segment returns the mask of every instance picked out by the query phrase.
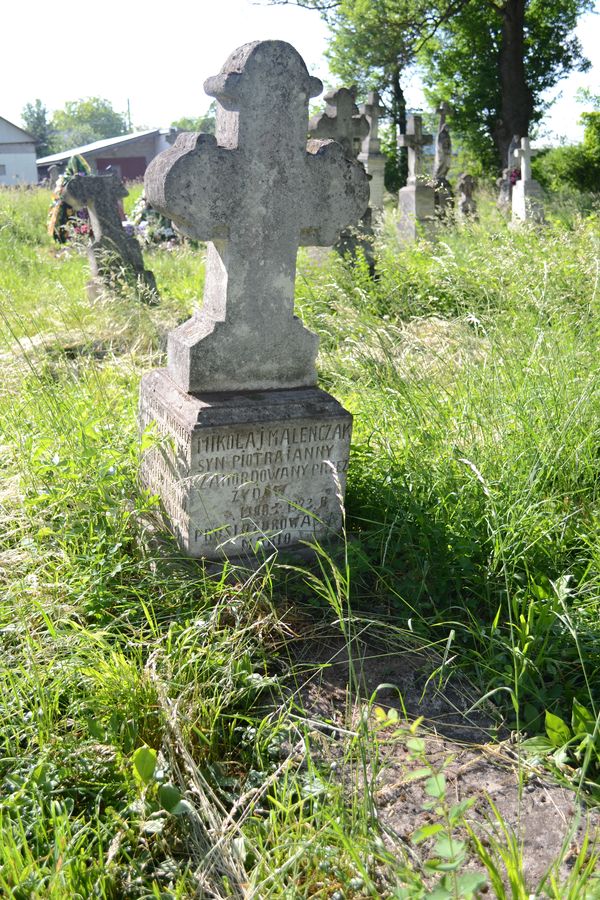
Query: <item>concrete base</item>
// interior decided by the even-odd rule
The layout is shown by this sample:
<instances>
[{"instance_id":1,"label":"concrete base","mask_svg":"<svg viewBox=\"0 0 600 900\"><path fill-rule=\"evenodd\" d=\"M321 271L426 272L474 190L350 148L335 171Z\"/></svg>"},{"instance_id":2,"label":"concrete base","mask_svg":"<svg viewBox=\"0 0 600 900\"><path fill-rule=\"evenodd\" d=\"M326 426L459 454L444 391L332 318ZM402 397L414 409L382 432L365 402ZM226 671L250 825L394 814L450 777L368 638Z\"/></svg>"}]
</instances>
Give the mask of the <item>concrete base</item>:
<instances>
[{"instance_id":1,"label":"concrete base","mask_svg":"<svg viewBox=\"0 0 600 900\"><path fill-rule=\"evenodd\" d=\"M542 199L543 195L541 187L538 182L532 179L527 181L520 180L516 182L512 189L512 224L515 225L525 222L545 223Z\"/></svg>"},{"instance_id":2,"label":"concrete base","mask_svg":"<svg viewBox=\"0 0 600 900\"><path fill-rule=\"evenodd\" d=\"M401 242L410 243L421 237L430 239L434 237L436 228L435 215L435 191L431 186L422 182L416 182L400 189L399 194L399 209L398 232Z\"/></svg>"},{"instance_id":3,"label":"concrete base","mask_svg":"<svg viewBox=\"0 0 600 900\"><path fill-rule=\"evenodd\" d=\"M155 370L142 377L139 418L141 430L153 424L159 440L144 454L141 470L141 484L159 497L172 529L184 551L191 556L215 560L253 556L258 544L271 553L273 549L292 550L302 546L302 541L327 540L339 532L353 418L332 396L317 388L193 395L182 392L164 370Z\"/></svg>"}]
</instances>

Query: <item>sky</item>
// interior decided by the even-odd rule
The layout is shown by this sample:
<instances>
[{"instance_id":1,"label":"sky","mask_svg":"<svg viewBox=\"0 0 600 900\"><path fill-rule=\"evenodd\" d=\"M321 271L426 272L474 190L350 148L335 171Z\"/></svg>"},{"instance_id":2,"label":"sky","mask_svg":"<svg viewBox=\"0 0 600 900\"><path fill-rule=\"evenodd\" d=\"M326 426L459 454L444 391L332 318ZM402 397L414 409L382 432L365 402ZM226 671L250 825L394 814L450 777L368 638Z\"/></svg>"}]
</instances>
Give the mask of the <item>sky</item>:
<instances>
[{"instance_id":1,"label":"sky","mask_svg":"<svg viewBox=\"0 0 600 900\"><path fill-rule=\"evenodd\" d=\"M110 100L116 110L125 112L129 100L132 120L137 128L165 127L180 117L201 115L211 102L201 88L206 78L217 73L231 51L250 40L275 38L291 42L303 57L311 73L333 84L323 55L327 45L327 29L316 12L291 6L271 6L246 0L107 0L95 5L84 4L54 12L41 0L21 3L8 0L3 12L3 43L0 55L0 116L20 125L23 106L39 97L50 111L62 108L66 101L95 95ZM600 0L597 1L598 14L583 17L577 30L593 69L585 75L573 74L551 92L558 99L543 124L541 137L556 143L562 136L573 142L581 138L582 129L576 122L583 108L574 101L576 88L587 87L600 94ZM412 78L406 89L409 106L422 108L424 101L418 78Z\"/></svg>"}]
</instances>

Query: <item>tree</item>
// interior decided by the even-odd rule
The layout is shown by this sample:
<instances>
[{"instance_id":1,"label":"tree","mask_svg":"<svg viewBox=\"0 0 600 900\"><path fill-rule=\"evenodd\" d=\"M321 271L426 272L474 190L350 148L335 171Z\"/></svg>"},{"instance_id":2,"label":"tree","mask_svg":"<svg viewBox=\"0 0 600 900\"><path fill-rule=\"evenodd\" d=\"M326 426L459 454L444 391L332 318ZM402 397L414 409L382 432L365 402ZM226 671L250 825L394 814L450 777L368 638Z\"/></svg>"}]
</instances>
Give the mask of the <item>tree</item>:
<instances>
[{"instance_id":1,"label":"tree","mask_svg":"<svg viewBox=\"0 0 600 900\"><path fill-rule=\"evenodd\" d=\"M33 104L28 102L24 107L22 113L22 121L25 128L35 139L36 145L36 154L38 158L51 154L53 149L53 131L48 120L48 111L40 99L36 99Z\"/></svg>"},{"instance_id":2,"label":"tree","mask_svg":"<svg viewBox=\"0 0 600 900\"><path fill-rule=\"evenodd\" d=\"M556 191L569 187L582 191L597 192L600 181L600 111L596 110L582 113L581 120L585 128L583 143L576 145L562 146L540 152L533 160L533 174L544 186Z\"/></svg>"},{"instance_id":3,"label":"tree","mask_svg":"<svg viewBox=\"0 0 600 900\"><path fill-rule=\"evenodd\" d=\"M512 135L525 136L546 110L540 95L572 70L585 71L590 62L583 58L581 44L573 34L579 16L593 9L594 0L432 0L428 3L421 0L270 0L277 4L288 3L319 10L332 32L328 55L333 73L364 86L377 87L384 96L391 97L390 112L393 121L402 126L402 76L417 57L425 66L430 100L437 105L440 100L451 101L453 121L469 146L487 166L500 165L505 160Z\"/></svg>"},{"instance_id":4,"label":"tree","mask_svg":"<svg viewBox=\"0 0 600 900\"><path fill-rule=\"evenodd\" d=\"M583 57L580 43L573 33L579 16L593 8L593 0L472 0L442 26L440 33L422 49L426 68L426 81L431 99L444 95L453 105L453 119L465 142L488 165L505 166L509 144L513 135L526 136L533 125L541 119L547 108L541 94L570 72L589 68L589 61Z\"/></svg>"},{"instance_id":5,"label":"tree","mask_svg":"<svg viewBox=\"0 0 600 900\"><path fill-rule=\"evenodd\" d=\"M326 55L332 72L346 84L356 84L360 94L365 95L368 90L378 89L393 127L391 135L383 133L384 148L390 162L386 169L386 183L389 189L397 189L405 180L404 150L398 156L395 141L396 126L403 132L406 126L406 100L403 87L403 81L424 43L434 35L443 22L452 17L469 0L271 0L276 6L290 3L319 11L331 30L331 37Z\"/></svg>"},{"instance_id":6,"label":"tree","mask_svg":"<svg viewBox=\"0 0 600 900\"><path fill-rule=\"evenodd\" d=\"M216 101L212 101L206 113L198 118L188 117L183 117L171 123L171 127L181 131L192 132L200 132L214 134L216 121Z\"/></svg>"},{"instance_id":7,"label":"tree","mask_svg":"<svg viewBox=\"0 0 600 900\"><path fill-rule=\"evenodd\" d=\"M125 116L115 111L108 100L95 97L66 102L64 110L55 111L52 120L52 127L57 135L55 142L56 150L65 150L99 140L126 134L128 130L128 124Z\"/></svg>"}]
</instances>

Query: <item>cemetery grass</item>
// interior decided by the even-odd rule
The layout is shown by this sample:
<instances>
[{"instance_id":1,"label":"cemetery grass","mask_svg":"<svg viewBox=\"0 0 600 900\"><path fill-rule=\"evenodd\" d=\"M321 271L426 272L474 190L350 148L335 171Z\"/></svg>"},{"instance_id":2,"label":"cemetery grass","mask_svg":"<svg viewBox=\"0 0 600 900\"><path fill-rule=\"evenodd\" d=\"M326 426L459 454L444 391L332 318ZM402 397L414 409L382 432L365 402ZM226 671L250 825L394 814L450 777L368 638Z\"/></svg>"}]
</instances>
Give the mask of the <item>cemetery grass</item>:
<instances>
[{"instance_id":1,"label":"cemetery grass","mask_svg":"<svg viewBox=\"0 0 600 900\"><path fill-rule=\"evenodd\" d=\"M598 208L593 198L561 198L550 211L547 229L510 232L488 199L480 223L449 230L440 241L398 252L391 215L377 243L378 280L369 279L367 268L301 254L297 287L297 312L321 337L320 381L356 416L342 549L321 548L313 565L277 562L264 547L253 570L231 565L216 573L182 557L162 527L157 502L137 487L140 446L135 424L140 374L163 362L166 331L187 316L202 290L202 259L190 248L146 252L161 291L161 305L152 309L129 297L86 301L86 258L75 248L57 253L43 230L49 195L42 191L0 191L0 304L3 382L0 397L1 483L0 894L17 897L422 897L439 885L439 896L471 896L482 872L496 896L598 897L597 850L591 834L548 861L541 886L523 866L523 847L509 827L497 834L451 800L441 763L430 750L431 721L414 722L420 708L402 681L380 688L366 677L365 649L380 660L412 659L419 695L465 699L458 718L481 727L511 763L523 788L541 770L563 780L590 806L600 798L600 441ZM405 752L405 784L417 776L431 805L428 833L394 835L378 816L378 781L394 744ZM342 647L350 686L327 721L311 705L310 688Z\"/></svg>"}]
</instances>

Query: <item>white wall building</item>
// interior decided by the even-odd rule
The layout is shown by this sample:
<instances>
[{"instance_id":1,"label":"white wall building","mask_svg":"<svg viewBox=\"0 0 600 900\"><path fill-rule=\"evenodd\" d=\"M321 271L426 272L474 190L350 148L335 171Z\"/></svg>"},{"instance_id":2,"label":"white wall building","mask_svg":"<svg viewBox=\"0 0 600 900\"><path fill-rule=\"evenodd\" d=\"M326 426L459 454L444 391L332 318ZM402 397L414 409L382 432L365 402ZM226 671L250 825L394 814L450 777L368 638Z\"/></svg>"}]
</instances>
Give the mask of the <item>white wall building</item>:
<instances>
[{"instance_id":1,"label":"white wall building","mask_svg":"<svg viewBox=\"0 0 600 900\"><path fill-rule=\"evenodd\" d=\"M37 184L38 179L36 163L35 140L30 134L0 116L0 185Z\"/></svg>"}]
</instances>

